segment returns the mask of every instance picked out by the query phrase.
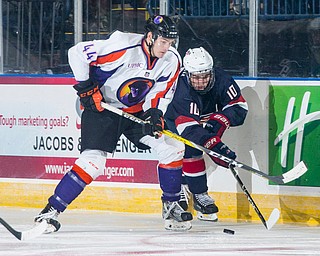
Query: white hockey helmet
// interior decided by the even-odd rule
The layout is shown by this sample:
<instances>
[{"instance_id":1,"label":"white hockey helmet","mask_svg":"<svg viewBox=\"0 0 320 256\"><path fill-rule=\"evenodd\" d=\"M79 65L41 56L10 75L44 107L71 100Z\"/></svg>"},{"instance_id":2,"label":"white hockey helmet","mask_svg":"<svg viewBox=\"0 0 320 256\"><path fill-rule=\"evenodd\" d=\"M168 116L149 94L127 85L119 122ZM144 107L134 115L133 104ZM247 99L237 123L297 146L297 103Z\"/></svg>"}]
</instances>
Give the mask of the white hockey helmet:
<instances>
[{"instance_id":1,"label":"white hockey helmet","mask_svg":"<svg viewBox=\"0 0 320 256\"><path fill-rule=\"evenodd\" d=\"M203 47L197 48L189 49L186 53L183 59L183 64L189 78L189 82L193 89L200 93L206 93L211 90L214 85L214 62L212 57Z\"/></svg>"}]
</instances>

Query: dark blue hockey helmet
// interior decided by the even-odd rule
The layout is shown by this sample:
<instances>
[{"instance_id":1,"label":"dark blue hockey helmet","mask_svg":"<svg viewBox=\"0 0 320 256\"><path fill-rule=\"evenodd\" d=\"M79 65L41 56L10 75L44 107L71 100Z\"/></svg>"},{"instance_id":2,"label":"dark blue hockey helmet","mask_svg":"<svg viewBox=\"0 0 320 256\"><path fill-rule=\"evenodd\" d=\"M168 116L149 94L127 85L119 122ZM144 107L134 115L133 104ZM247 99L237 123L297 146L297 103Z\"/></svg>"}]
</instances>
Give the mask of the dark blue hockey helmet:
<instances>
[{"instance_id":1,"label":"dark blue hockey helmet","mask_svg":"<svg viewBox=\"0 0 320 256\"><path fill-rule=\"evenodd\" d=\"M145 27L145 36L146 38L148 32L152 32L153 38L155 40L160 36L166 38L174 39L178 39L178 31L175 23L170 17L163 15L156 15L158 16L153 16L148 19L146 24Z\"/></svg>"}]
</instances>

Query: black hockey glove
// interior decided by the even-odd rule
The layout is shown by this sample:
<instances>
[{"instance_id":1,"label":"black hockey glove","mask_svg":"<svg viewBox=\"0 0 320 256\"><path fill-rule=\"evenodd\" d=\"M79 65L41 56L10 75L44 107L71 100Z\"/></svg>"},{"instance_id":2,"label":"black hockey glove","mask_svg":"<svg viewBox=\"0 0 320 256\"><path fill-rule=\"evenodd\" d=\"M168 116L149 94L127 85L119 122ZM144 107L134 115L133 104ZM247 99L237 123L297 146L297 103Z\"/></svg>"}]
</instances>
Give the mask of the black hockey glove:
<instances>
[{"instance_id":1,"label":"black hockey glove","mask_svg":"<svg viewBox=\"0 0 320 256\"><path fill-rule=\"evenodd\" d=\"M153 136L158 139L161 135L160 131L161 132L164 128L164 120L162 111L156 108L151 108L149 109L143 113L142 118L144 120L150 123L148 124L146 124L143 128L143 134Z\"/></svg>"},{"instance_id":2,"label":"black hockey glove","mask_svg":"<svg viewBox=\"0 0 320 256\"><path fill-rule=\"evenodd\" d=\"M105 101L100 90L100 86L96 83L95 83L90 79L88 79L88 80L80 82L77 84L73 86L76 91L77 89L77 94L80 98L81 105L86 109L93 110L91 111L97 112L101 112L105 109L101 107L101 101Z\"/></svg>"},{"instance_id":3,"label":"black hockey glove","mask_svg":"<svg viewBox=\"0 0 320 256\"><path fill-rule=\"evenodd\" d=\"M224 115L220 113L217 113L210 115L209 120L207 120L204 124L204 128L215 135L219 136L221 138L226 129L227 129L230 127L230 123L228 118Z\"/></svg>"},{"instance_id":4,"label":"black hockey glove","mask_svg":"<svg viewBox=\"0 0 320 256\"><path fill-rule=\"evenodd\" d=\"M235 158L236 160L236 154L225 145L218 136L214 136L208 140L204 143L204 147L211 150L215 151L215 152L234 160ZM228 168L228 163L218 158L211 156L209 157L217 164L223 167Z\"/></svg>"}]
</instances>

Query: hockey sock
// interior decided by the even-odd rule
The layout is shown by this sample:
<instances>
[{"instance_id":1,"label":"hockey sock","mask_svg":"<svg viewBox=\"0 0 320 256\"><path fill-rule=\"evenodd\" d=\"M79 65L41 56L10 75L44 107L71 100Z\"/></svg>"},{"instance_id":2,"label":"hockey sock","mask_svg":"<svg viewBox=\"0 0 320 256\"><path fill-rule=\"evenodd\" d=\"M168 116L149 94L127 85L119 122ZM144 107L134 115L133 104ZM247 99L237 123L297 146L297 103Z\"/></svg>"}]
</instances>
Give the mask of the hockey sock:
<instances>
[{"instance_id":1,"label":"hockey sock","mask_svg":"<svg viewBox=\"0 0 320 256\"><path fill-rule=\"evenodd\" d=\"M71 170L67 173L66 173L57 186L55 190L53 195L48 200L51 205L60 212L63 212L70 203L82 192L86 185L86 183L72 170Z\"/></svg>"},{"instance_id":2,"label":"hockey sock","mask_svg":"<svg viewBox=\"0 0 320 256\"><path fill-rule=\"evenodd\" d=\"M207 182L207 178L205 173L204 175L203 175L196 177L185 176L190 191L194 194L200 194L208 191Z\"/></svg>"},{"instance_id":3,"label":"hockey sock","mask_svg":"<svg viewBox=\"0 0 320 256\"><path fill-rule=\"evenodd\" d=\"M160 186L163 192L162 195L162 200L165 201L178 201L180 198L181 183L182 175L182 170L181 168L175 169L167 169L160 167L158 167L158 174L159 178Z\"/></svg>"},{"instance_id":4,"label":"hockey sock","mask_svg":"<svg viewBox=\"0 0 320 256\"><path fill-rule=\"evenodd\" d=\"M190 191L194 194L198 194L206 192L208 189L207 184L207 180L205 168L205 162L203 158L185 158L183 161L183 172L188 185Z\"/></svg>"},{"instance_id":5,"label":"hockey sock","mask_svg":"<svg viewBox=\"0 0 320 256\"><path fill-rule=\"evenodd\" d=\"M182 185L187 185L187 181L185 176L186 175L182 174L182 183L181 181Z\"/></svg>"}]
</instances>

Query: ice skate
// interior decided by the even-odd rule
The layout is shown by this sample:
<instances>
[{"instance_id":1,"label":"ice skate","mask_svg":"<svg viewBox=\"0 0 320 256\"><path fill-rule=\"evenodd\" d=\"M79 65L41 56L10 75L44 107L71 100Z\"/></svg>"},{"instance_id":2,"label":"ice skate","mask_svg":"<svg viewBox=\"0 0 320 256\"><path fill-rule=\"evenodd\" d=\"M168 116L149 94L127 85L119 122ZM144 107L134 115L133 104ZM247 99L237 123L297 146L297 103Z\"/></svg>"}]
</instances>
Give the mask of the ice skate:
<instances>
[{"instance_id":1,"label":"ice skate","mask_svg":"<svg viewBox=\"0 0 320 256\"><path fill-rule=\"evenodd\" d=\"M197 218L200 220L208 221L212 221L214 222L218 221L217 212L219 211L217 206L215 204L213 199L209 196L207 192L200 194L194 194L193 197L193 206L194 208L197 212Z\"/></svg>"},{"instance_id":2,"label":"ice skate","mask_svg":"<svg viewBox=\"0 0 320 256\"><path fill-rule=\"evenodd\" d=\"M187 211L189 206L189 202L191 194L190 189L189 191L188 185L181 185L181 189L180 196L179 204L183 209L183 210Z\"/></svg>"},{"instance_id":3,"label":"ice skate","mask_svg":"<svg viewBox=\"0 0 320 256\"><path fill-rule=\"evenodd\" d=\"M178 231L183 231L191 229L192 225L191 224L192 217L193 218L191 213L189 212L184 211L177 201L173 202L167 201L163 201L163 203L162 216L165 221L165 229L169 230Z\"/></svg>"},{"instance_id":4,"label":"ice skate","mask_svg":"<svg viewBox=\"0 0 320 256\"><path fill-rule=\"evenodd\" d=\"M49 204L47 204L45 208L40 212L38 216L35 217L35 222L40 222L44 220L48 223L48 226L44 233L50 233L58 231L60 229L61 225L58 221L57 219L59 214L59 212Z\"/></svg>"}]
</instances>

